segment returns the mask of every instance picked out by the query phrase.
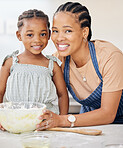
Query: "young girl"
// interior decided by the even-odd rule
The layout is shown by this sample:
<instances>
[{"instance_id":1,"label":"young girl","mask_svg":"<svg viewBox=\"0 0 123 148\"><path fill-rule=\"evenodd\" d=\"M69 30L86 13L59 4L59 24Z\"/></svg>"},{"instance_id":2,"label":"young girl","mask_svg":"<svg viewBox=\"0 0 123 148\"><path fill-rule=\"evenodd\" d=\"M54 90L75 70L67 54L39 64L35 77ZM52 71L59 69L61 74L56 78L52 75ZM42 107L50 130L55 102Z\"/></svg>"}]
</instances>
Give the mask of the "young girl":
<instances>
[{"instance_id":1,"label":"young girl","mask_svg":"<svg viewBox=\"0 0 123 148\"><path fill-rule=\"evenodd\" d=\"M23 44L25 48L25 51L21 54L18 55L18 51L13 52L11 55L6 56L3 63L0 73L0 102L3 102L3 97L5 92L5 98L9 101L16 101L20 102L23 101L27 101L38 102L46 104L47 108L55 113L66 114L68 113L68 107L69 105L68 100L68 96L65 82L64 81L63 75L59 66L61 65L61 61L56 58L52 56L46 56L46 57L42 54L42 50L47 46L49 38L50 38L50 28L49 30L50 25L49 21L48 16L41 11L37 10L33 9L35 10L29 10L22 13L23 14L19 16L17 27L18 25L18 30L16 33L17 37ZM58 98L59 110L57 105L55 105L57 98L58 95Z\"/></svg>"}]
</instances>

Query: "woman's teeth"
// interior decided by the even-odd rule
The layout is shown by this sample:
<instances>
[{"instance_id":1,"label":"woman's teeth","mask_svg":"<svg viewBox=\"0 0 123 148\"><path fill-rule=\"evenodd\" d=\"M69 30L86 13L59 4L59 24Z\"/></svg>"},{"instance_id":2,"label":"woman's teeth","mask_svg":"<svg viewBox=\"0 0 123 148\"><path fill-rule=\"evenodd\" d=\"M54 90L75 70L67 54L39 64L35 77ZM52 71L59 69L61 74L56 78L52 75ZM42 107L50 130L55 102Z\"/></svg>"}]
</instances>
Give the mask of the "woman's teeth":
<instances>
[{"instance_id":1,"label":"woman's teeth","mask_svg":"<svg viewBox=\"0 0 123 148\"><path fill-rule=\"evenodd\" d=\"M69 46L68 45L59 45L60 48L64 48Z\"/></svg>"}]
</instances>

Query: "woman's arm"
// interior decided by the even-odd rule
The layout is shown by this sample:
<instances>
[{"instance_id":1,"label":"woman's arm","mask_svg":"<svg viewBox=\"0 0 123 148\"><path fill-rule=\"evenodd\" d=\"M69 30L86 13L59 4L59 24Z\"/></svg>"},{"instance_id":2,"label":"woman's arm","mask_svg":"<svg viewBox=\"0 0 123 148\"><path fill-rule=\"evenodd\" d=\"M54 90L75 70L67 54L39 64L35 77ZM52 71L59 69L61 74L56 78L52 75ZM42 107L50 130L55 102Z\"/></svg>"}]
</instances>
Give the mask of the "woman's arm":
<instances>
[{"instance_id":1,"label":"woman's arm","mask_svg":"<svg viewBox=\"0 0 123 148\"><path fill-rule=\"evenodd\" d=\"M97 125L108 124L113 122L116 116L117 111L119 104L122 92L122 90L120 90L120 91L104 93L102 93L101 103L101 107L100 108L93 111L92 111L78 115L76 115L77 121L76 123L75 121L75 126L90 126Z\"/></svg>"},{"instance_id":2,"label":"woman's arm","mask_svg":"<svg viewBox=\"0 0 123 148\"><path fill-rule=\"evenodd\" d=\"M6 83L9 75L10 73L10 68L12 64L12 58L9 58L9 59L5 61L4 65L1 67L0 72L0 103L4 102L3 101L3 97L5 92L6 87Z\"/></svg>"},{"instance_id":3,"label":"woman's arm","mask_svg":"<svg viewBox=\"0 0 123 148\"><path fill-rule=\"evenodd\" d=\"M93 111L88 112L80 114L74 115L76 118L76 122L75 120L74 126L90 126L99 125L108 124L113 122L115 118L119 104L122 92L122 90L120 90L120 91L104 93L102 95L101 107L100 108ZM68 116L70 115L57 115L47 110L40 118L41 119L47 119L36 127L40 130L53 127L70 127L71 123L68 120ZM48 120L48 125L47 123Z\"/></svg>"},{"instance_id":4,"label":"woman's arm","mask_svg":"<svg viewBox=\"0 0 123 148\"><path fill-rule=\"evenodd\" d=\"M117 52L117 54L115 51L115 53L111 55L110 60L109 59L105 65L105 68L103 72L103 83L105 87L105 88L102 89L106 91L108 88L108 92L102 92L101 101L101 107L92 111L85 113L75 115L76 119L75 124L75 126L89 126L107 124L112 123L114 120L115 119L119 104L122 92L122 82L123 66L121 66L122 60L123 62L123 57L121 53ZM48 120L49 123L49 127L57 127L55 126L64 127L70 127L70 123L67 118L68 118L68 115L57 115L47 111L41 118L46 118L46 121L41 123L42 124L38 126L45 129L46 128L45 125ZM114 86L116 86L117 87L113 89L117 91L110 91L112 90L112 86ZM111 87L109 84L113 84L112 85ZM116 69L118 68L119 70Z\"/></svg>"},{"instance_id":5,"label":"woman's arm","mask_svg":"<svg viewBox=\"0 0 123 148\"><path fill-rule=\"evenodd\" d=\"M63 76L63 74L60 67L57 65L58 64L54 62L54 67L53 74L54 72L53 81L56 87L57 93L59 100L58 98L59 108L60 114L63 115L68 114L69 106L69 101L68 94L65 82Z\"/></svg>"}]
</instances>

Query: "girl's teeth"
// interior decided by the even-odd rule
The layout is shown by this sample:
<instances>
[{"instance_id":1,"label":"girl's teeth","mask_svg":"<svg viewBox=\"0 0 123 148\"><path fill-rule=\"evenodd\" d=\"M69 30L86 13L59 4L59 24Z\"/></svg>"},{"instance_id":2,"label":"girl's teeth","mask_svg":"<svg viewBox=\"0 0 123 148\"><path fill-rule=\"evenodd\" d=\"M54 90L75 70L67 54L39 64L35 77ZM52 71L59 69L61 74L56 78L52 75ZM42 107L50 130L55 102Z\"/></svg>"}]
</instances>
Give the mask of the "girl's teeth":
<instances>
[{"instance_id":1,"label":"girl's teeth","mask_svg":"<svg viewBox=\"0 0 123 148\"><path fill-rule=\"evenodd\" d=\"M41 46L32 46L35 48L39 48Z\"/></svg>"},{"instance_id":2,"label":"girl's teeth","mask_svg":"<svg viewBox=\"0 0 123 148\"><path fill-rule=\"evenodd\" d=\"M34 49L39 49L41 47L39 46L33 46Z\"/></svg>"}]
</instances>

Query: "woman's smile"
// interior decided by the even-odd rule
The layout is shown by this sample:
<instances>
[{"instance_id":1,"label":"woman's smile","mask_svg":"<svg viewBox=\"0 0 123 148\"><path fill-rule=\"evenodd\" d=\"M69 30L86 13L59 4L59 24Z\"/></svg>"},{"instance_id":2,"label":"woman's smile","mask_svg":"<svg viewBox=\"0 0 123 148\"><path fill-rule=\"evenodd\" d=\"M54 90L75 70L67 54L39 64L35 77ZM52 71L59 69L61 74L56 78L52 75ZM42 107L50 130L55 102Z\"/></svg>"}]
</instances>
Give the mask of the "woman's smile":
<instances>
[{"instance_id":1,"label":"woman's smile","mask_svg":"<svg viewBox=\"0 0 123 148\"><path fill-rule=\"evenodd\" d=\"M58 51L60 55L61 56L65 56L72 55L74 53L79 51L82 47L82 43L83 31L80 27L80 24L75 20L75 16L74 14L70 15L71 14L67 13L60 12L54 16L53 23L51 38Z\"/></svg>"},{"instance_id":2,"label":"woman's smile","mask_svg":"<svg viewBox=\"0 0 123 148\"><path fill-rule=\"evenodd\" d=\"M57 44L57 49L61 51L63 51L67 49L69 49L67 48L71 45L65 44Z\"/></svg>"}]
</instances>

